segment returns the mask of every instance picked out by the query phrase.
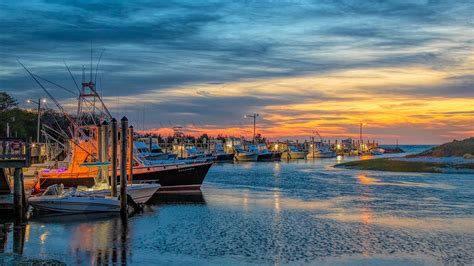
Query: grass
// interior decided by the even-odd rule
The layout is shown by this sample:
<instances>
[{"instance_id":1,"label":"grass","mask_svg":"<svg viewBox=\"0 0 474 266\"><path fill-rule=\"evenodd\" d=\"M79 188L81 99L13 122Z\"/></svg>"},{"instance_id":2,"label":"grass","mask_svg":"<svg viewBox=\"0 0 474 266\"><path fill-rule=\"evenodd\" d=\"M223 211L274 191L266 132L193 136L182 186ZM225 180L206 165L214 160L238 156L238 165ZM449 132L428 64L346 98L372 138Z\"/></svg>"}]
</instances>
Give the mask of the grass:
<instances>
[{"instance_id":1,"label":"grass","mask_svg":"<svg viewBox=\"0 0 474 266\"><path fill-rule=\"evenodd\" d=\"M438 173L442 173L444 169L474 169L474 164L459 164L455 165L443 163L421 162L405 161L401 161L391 160L384 158L374 159L354 161L338 164L334 167L342 167L360 170L373 170L382 171L405 172L421 172Z\"/></svg>"}]
</instances>

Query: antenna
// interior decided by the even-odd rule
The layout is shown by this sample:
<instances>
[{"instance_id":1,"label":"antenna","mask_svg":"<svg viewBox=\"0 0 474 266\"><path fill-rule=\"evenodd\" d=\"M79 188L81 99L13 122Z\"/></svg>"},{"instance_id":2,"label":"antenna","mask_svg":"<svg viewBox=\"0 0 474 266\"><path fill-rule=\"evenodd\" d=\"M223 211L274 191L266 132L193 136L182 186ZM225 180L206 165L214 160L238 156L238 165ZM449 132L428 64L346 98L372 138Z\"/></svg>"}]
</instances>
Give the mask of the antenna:
<instances>
[{"instance_id":1,"label":"antenna","mask_svg":"<svg viewBox=\"0 0 474 266\"><path fill-rule=\"evenodd\" d=\"M93 54L92 43L92 39L91 41L91 49L90 53L91 57L90 64L90 80L92 83L92 73L93 69L92 71L93 58Z\"/></svg>"}]
</instances>

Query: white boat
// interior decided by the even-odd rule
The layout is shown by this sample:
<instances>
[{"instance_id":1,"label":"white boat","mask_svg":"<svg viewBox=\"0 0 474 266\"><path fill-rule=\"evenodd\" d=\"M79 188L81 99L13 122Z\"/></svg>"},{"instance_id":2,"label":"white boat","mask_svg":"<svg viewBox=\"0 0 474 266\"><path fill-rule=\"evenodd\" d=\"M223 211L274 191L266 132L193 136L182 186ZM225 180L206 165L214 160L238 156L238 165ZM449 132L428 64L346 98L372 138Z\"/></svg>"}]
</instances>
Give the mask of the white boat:
<instances>
[{"instance_id":1,"label":"white boat","mask_svg":"<svg viewBox=\"0 0 474 266\"><path fill-rule=\"evenodd\" d=\"M383 155L385 152L385 150L381 148L374 148L376 149L372 149L371 152L372 155Z\"/></svg>"},{"instance_id":2,"label":"white boat","mask_svg":"<svg viewBox=\"0 0 474 266\"><path fill-rule=\"evenodd\" d=\"M322 158L331 158L336 157L336 153L333 151L332 151L327 147L326 146L318 147L315 145L311 145L306 157L307 159Z\"/></svg>"},{"instance_id":3,"label":"white boat","mask_svg":"<svg viewBox=\"0 0 474 266\"><path fill-rule=\"evenodd\" d=\"M135 202L140 204L144 204L149 201L158 190L162 186L158 184L128 184L127 187L127 193ZM94 195L101 196L107 196L111 195L111 189L107 188L102 189L97 187L89 188L85 188L79 187L77 188L82 190L80 191L89 194L87 195L96 196ZM118 186L117 189L118 193L120 190L120 186Z\"/></svg>"},{"instance_id":4,"label":"white boat","mask_svg":"<svg viewBox=\"0 0 474 266\"><path fill-rule=\"evenodd\" d=\"M162 186L159 184L127 184L127 193L136 203L143 204L147 202L158 190ZM92 196L111 196L111 190L110 186L107 181L100 177L100 170L94 186L90 188L78 186L78 190L84 193L87 193ZM96 167L103 170L102 171L108 174L108 166L111 164L108 162L95 162L91 163L84 163L80 165L90 167ZM118 186L116 191L120 191L120 186Z\"/></svg>"},{"instance_id":5,"label":"white boat","mask_svg":"<svg viewBox=\"0 0 474 266\"><path fill-rule=\"evenodd\" d=\"M258 152L254 152L246 151L239 145L234 145L234 147L233 147L235 152L234 157L236 161L257 161L258 159Z\"/></svg>"},{"instance_id":6,"label":"white boat","mask_svg":"<svg viewBox=\"0 0 474 266\"><path fill-rule=\"evenodd\" d=\"M303 151L298 150L298 148L292 145L288 145L287 151L283 152L282 157L284 159L304 159L306 155L307 154Z\"/></svg>"},{"instance_id":7,"label":"white boat","mask_svg":"<svg viewBox=\"0 0 474 266\"><path fill-rule=\"evenodd\" d=\"M74 188L65 191L62 184L60 185L53 185L47 188L41 196L35 196L28 199L29 204L34 208L40 210L69 213L84 213L107 212L120 212L120 202L117 197L97 196L92 196L87 193L79 191Z\"/></svg>"}]
</instances>

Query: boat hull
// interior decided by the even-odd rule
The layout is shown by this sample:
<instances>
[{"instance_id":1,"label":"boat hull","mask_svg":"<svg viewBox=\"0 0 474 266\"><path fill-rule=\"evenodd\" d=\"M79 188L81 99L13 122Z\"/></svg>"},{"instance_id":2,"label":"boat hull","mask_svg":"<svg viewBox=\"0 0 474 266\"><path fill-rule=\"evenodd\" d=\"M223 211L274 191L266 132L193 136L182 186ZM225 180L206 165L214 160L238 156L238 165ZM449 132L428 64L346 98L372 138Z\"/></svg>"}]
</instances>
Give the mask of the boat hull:
<instances>
[{"instance_id":1,"label":"boat hull","mask_svg":"<svg viewBox=\"0 0 474 266\"><path fill-rule=\"evenodd\" d=\"M89 197L68 197L64 198L58 197L39 196L37 197L32 197L28 199L29 204L34 208L38 210L58 212L71 213L84 213L107 212L120 212L120 202L117 198Z\"/></svg>"},{"instance_id":2,"label":"boat hull","mask_svg":"<svg viewBox=\"0 0 474 266\"><path fill-rule=\"evenodd\" d=\"M144 204L150 200L160 187L160 185L158 184L133 184L127 186L127 193L135 202L140 204ZM89 195L110 196L112 190L108 189L101 189L103 190L98 190L90 191ZM118 187L117 191L120 191L120 188Z\"/></svg>"},{"instance_id":3,"label":"boat hull","mask_svg":"<svg viewBox=\"0 0 474 266\"><path fill-rule=\"evenodd\" d=\"M215 155L215 161L218 162L230 162L234 160L234 155L233 153L227 154L229 153L220 153Z\"/></svg>"},{"instance_id":4,"label":"boat hull","mask_svg":"<svg viewBox=\"0 0 474 266\"><path fill-rule=\"evenodd\" d=\"M258 154L256 153L236 153L234 157L236 161L257 161L258 159Z\"/></svg>"},{"instance_id":5,"label":"boat hull","mask_svg":"<svg viewBox=\"0 0 474 266\"><path fill-rule=\"evenodd\" d=\"M284 159L305 159L306 155L305 152L284 152L281 158Z\"/></svg>"},{"instance_id":6,"label":"boat hull","mask_svg":"<svg viewBox=\"0 0 474 266\"><path fill-rule=\"evenodd\" d=\"M307 155L307 159L324 158L332 158L336 157L336 153L334 152L323 152L321 153L308 153Z\"/></svg>"},{"instance_id":7,"label":"boat hull","mask_svg":"<svg viewBox=\"0 0 474 266\"><path fill-rule=\"evenodd\" d=\"M151 166L147 167L143 166L133 168L133 182L138 184L143 183L156 183L161 185L157 192L167 192L171 191L176 192L181 192L200 191L200 188L208 171L212 164L212 162L207 162L203 163L169 165ZM95 185L95 181L93 176L86 177L39 177L40 190L55 184L63 184L65 188L81 186L91 187Z\"/></svg>"}]
</instances>

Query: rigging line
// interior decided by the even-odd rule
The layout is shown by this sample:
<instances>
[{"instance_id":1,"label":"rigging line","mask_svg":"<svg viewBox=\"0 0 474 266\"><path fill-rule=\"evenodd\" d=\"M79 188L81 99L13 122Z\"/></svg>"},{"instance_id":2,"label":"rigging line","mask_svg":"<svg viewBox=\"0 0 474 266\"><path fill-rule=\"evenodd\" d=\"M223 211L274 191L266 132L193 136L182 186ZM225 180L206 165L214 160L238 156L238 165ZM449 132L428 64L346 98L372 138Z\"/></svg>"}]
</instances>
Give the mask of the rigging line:
<instances>
[{"instance_id":1,"label":"rigging line","mask_svg":"<svg viewBox=\"0 0 474 266\"><path fill-rule=\"evenodd\" d=\"M43 90L50 98L61 111L71 123L72 125L76 125L74 121L67 113L64 109L59 103L44 86L39 81L35 76L35 75L28 70L17 58L18 63L25 69L25 70L35 81Z\"/></svg>"},{"instance_id":2,"label":"rigging line","mask_svg":"<svg viewBox=\"0 0 474 266\"><path fill-rule=\"evenodd\" d=\"M97 81L97 77L99 66L103 53L104 53L105 49L103 49L100 55L97 63L95 76L94 81L95 84Z\"/></svg>"},{"instance_id":3,"label":"rigging line","mask_svg":"<svg viewBox=\"0 0 474 266\"><path fill-rule=\"evenodd\" d=\"M73 75L65 61L64 60L64 65L65 65L72 79L73 80L77 90L78 90L78 93L81 94L81 91Z\"/></svg>"},{"instance_id":4,"label":"rigging line","mask_svg":"<svg viewBox=\"0 0 474 266\"><path fill-rule=\"evenodd\" d=\"M77 96L77 94L69 89L66 88L58 84L48 80L47 79L35 74L32 74L35 76L40 79L56 86L76 96Z\"/></svg>"}]
</instances>

